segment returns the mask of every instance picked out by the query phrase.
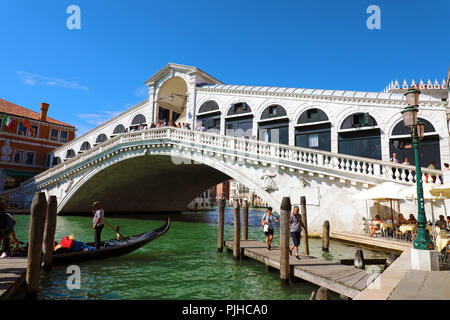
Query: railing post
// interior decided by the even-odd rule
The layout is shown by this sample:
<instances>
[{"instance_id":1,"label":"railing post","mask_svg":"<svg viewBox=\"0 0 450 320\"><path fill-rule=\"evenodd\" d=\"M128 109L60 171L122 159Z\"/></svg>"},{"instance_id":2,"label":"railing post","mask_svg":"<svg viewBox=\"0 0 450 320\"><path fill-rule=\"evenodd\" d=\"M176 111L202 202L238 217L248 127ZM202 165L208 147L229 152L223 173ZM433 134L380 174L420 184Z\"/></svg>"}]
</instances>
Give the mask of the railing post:
<instances>
[{"instance_id":1,"label":"railing post","mask_svg":"<svg viewBox=\"0 0 450 320\"><path fill-rule=\"evenodd\" d=\"M49 199L47 209L45 225L44 231L43 262L43 271L50 271L52 267L53 255L54 240L56 227L57 213L57 200L56 196L50 196Z\"/></svg>"},{"instance_id":2,"label":"railing post","mask_svg":"<svg viewBox=\"0 0 450 320\"><path fill-rule=\"evenodd\" d=\"M317 162L318 166L323 167L324 165L324 158L323 154L319 153L317 155Z\"/></svg>"},{"instance_id":3,"label":"railing post","mask_svg":"<svg viewBox=\"0 0 450 320\"><path fill-rule=\"evenodd\" d=\"M26 284L26 295L27 299L36 299L39 288L39 282L41 263L42 245L44 233L44 226L46 217L47 205L46 197L44 192L38 192L40 193L35 193L31 208L29 232L29 242L27 259Z\"/></svg>"},{"instance_id":4,"label":"railing post","mask_svg":"<svg viewBox=\"0 0 450 320\"><path fill-rule=\"evenodd\" d=\"M218 240L217 247L218 251L222 252L223 251L224 237L224 223L225 203L225 199L222 198L218 200Z\"/></svg>"},{"instance_id":5,"label":"railing post","mask_svg":"<svg viewBox=\"0 0 450 320\"><path fill-rule=\"evenodd\" d=\"M285 283L289 282L290 265L289 262L289 233L290 223L289 223L291 207L290 198L288 197L283 197L280 209L280 220L281 218L280 225L280 280Z\"/></svg>"},{"instance_id":6,"label":"railing post","mask_svg":"<svg viewBox=\"0 0 450 320\"><path fill-rule=\"evenodd\" d=\"M234 199L233 203L234 211L234 229L233 250L233 255L234 259L239 259L240 257L240 210L239 201L238 199Z\"/></svg>"},{"instance_id":7,"label":"railing post","mask_svg":"<svg viewBox=\"0 0 450 320\"><path fill-rule=\"evenodd\" d=\"M248 240L248 216L249 206L248 201L247 199L243 199L242 204L242 240Z\"/></svg>"},{"instance_id":8,"label":"railing post","mask_svg":"<svg viewBox=\"0 0 450 320\"><path fill-rule=\"evenodd\" d=\"M304 253L305 255L309 255L309 247L308 234L307 219L306 202L306 198L305 196L301 196L300 202L301 208L301 213L304 226L305 224L305 228L304 243Z\"/></svg>"}]
</instances>

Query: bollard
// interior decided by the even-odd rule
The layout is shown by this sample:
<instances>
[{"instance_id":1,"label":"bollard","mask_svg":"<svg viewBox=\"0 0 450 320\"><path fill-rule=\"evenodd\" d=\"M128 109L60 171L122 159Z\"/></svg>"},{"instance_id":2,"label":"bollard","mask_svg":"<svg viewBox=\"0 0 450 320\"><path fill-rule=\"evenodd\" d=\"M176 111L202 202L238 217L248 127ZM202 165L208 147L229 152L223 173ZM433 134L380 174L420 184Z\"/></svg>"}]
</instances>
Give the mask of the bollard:
<instances>
[{"instance_id":1,"label":"bollard","mask_svg":"<svg viewBox=\"0 0 450 320\"><path fill-rule=\"evenodd\" d=\"M221 252L223 251L224 239L224 224L225 204L225 199L219 199L218 204L218 235L217 250Z\"/></svg>"},{"instance_id":2,"label":"bollard","mask_svg":"<svg viewBox=\"0 0 450 320\"><path fill-rule=\"evenodd\" d=\"M328 289L324 287L320 287L317 292L315 296L315 300L329 300L329 294Z\"/></svg>"},{"instance_id":3,"label":"bollard","mask_svg":"<svg viewBox=\"0 0 450 320\"><path fill-rule=\"evenodd\" d=\"M329 250L329 241L330 227L329 222L330 221L326 220L323 225L322 245L322 251L324 251L328 252Z\"/></svg>"},{"instance_id":4,"label":"bollard","mask_svg":"<svg viewBox=\"0 0 450 320\"><path fill-rule=\"evenodd\" d=\"M303 243L304 247L304 253L305 255L309 255L309 247L308 234L307 217L306 204L306 200L305 196L302 196L300 200L301 210L302 219L306 229Z\"/></svg>"},{"instance_id":5,"label":"bollard","mask_svg":"<svg viewBox=\"0 0 450 320\"><path fill-rule=\"evenodd\" d=\"M291 205L289 197L283 197L280 209L280 278L281 282L289 283L289 279L290 267L289 262L289 249L290 219Z\"/></svg>"},{"instance_id":6,"label":"bollard","mask_svg":"<svg viewBox=\"0 0 450 320\"><path fill-rule=\"evenodd\" d=\"M28 253L27 260L26 283L26 299L36 299L39 287L39 282L41 263L42 246L47 208L47 200L44 192L36 192L31 207L30 220Z\"/></svg>"},{"instance_id":7,"label":"bollard","mask_svg":"<svg viewBox=\"0 0 450 320\"><path fill-rule=\"evenodd\" d=\"M56 196L50 196L48 203L45 223L43 245L43 271L50 271L52 267L53 253L55 232L56 228L57 212L57 200Z\"/></svg>"},{"instance_id":8,"label":"bollard","mask_svg":"<svg viewBox=\"0 0 450 320\"><path fill-rule=\"evenodd\" d=\"M241 250L240 249L240 209L239 202L236 198L233 202L234 212L234 229L233 250L233 255L234 259L239 259L240 257Z\"/></svg>"},{"instance_id":9,"label":"bollard","mask_svg":"<svg viewBox=\"0 0 450 320\"><path fill-rule=\"evenodd\" d=\"M358 249L355 254L354 265L355 268L364 269L365 269L365 265L363 251L364 250Z\"/></svg>"},{"instance_id":10,"label":"bollard","mask_svg":"<svg viewBox=\"0 0 450 320\"><path fill-rule=\"evenodd\" d=\"M248 200L246 199L244 199L242 203L242 240L248 240L248 213L249 209L248 204Z\"/></svg>"},{"instance_id":11,"label":"bollard","mask_svg":"<svg viewBox=\"0 0 450 320\"><path fill-rule=\"evenodd\" d=\"M386 269L391 266L394 261L399 257L397 254L391 253L388 259L386 260L385 265L385 269Z\"/></svg>"}]
</instances>

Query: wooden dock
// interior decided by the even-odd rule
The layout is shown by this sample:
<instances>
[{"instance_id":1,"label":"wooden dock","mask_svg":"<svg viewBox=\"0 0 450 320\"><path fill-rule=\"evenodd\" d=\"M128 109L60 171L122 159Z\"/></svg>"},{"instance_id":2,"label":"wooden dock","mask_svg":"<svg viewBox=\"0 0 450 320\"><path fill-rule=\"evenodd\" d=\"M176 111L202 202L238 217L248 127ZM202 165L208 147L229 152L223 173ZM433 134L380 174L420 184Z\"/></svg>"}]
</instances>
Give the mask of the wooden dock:
<instances>
[{"instance_id":1,"label":"wooden dock","mask_svg":"<svg viewBox=\"0 0 450 320\"><path fill-rule=\"evenodd\" d=\"M11 257L9 258L0 259L0 299L4 300L9 298L12 294L25 280L26 271L27 265L27 257Z\"/></svg>"},{"instance_id":2,"label":"wooden dock","mask_svg":"<svg viewBox=\"0 0 450 320\"><path fill-rule=\"evenodd\" d=\"M301 259L296 259L295 256L291 256L289 261L291 273L296 277L307 281L353 299L365 289L376 277L371 273L361 269L354 268L353 266L343 265L311 256L304 255L300 255ZM253 240L241 240L240 244L242 255L251 258L264 264L269 267L280 270L280 251L279 247L274 247L270 250L267 249L265 243ZM225 245L228 250L233 249L233 241L225 241Z\"/></svg>"},{"instance_id":3,"label":"wooden dock","mask_svg":"<svg viewBox=\"0 0 450 320\"><path fill-rule=\"evenodd\" d=\"M342 232L340 233L334 232L330 234L330 238L352 244L356 244L360 247L364 247L377 250L385 251L393 253L400 254L404 251L412 248L412 241L397 240L387 237L371 237L367 235L347 232Z\"/></svg>"}]
</instances>

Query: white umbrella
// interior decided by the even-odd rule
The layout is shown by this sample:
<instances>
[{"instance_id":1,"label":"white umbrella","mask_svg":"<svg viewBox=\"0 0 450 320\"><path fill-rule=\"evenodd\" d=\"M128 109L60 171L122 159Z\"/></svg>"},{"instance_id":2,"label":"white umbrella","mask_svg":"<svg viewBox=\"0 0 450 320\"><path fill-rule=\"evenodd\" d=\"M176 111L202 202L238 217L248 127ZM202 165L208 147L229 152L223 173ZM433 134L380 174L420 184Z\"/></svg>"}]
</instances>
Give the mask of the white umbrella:
<instances>
[{"instance_id":1,"label":"white umbrella","mask_svg":"<svg viewBox=\"0 0 450 320\"><path fill-rule=\"evenodd\" d=\"M433 187L430 191L430 194L434 196L445 198L450 198L450 184L443 184L445 185L441 185Z\"/></svg>"},{"instance_id":2,"label":"white umbrella","mask_svg":"<svg viewBox=\"0 0 450 320\"><path fill-rule=\"evenodd\" d=\"M433 201L436 200L440 200L443 198L435 195L433 195L437 193L432 191L433 185L429 184L423 184L423 196L424 200L429 200L431 203L431 207L432 223L434 239L436 239L435 223L434 212ZM413 199L417 199L417 187L418 186L414 185L412 186L407 188L401 191L400 194L406 198Z\"/></svg>"},{"instance_id":3,"label":"white umbrella","mask_svg":"<svg viewBox=\"0 0 450 320\"><path fill-rule=\"evenodd\" d=\"M366 200L366 214L367 212L367 200L390 200L391 213L393 216L392 202L391 200L395 199L399 200L405 198L400 196L400 191L404 189L405 186L397 183L391 182L384 182L384 183L369 189L361 192L357 194L351 196L356 199Z\"/></svg>"},{"instance_id":4,"label":"white umbrella","mask_svg":"<svg viewBox=\"0 0 450 320\"><path fill-rule=\"evenodd\" d=\"M381 200L400 199L404 199L404 197L399 195L401 190L405 189L405 186L397 183L391 182L384 182L384 183L351 196L356 199L369 200Z\"/></svg>"}]
</instances>

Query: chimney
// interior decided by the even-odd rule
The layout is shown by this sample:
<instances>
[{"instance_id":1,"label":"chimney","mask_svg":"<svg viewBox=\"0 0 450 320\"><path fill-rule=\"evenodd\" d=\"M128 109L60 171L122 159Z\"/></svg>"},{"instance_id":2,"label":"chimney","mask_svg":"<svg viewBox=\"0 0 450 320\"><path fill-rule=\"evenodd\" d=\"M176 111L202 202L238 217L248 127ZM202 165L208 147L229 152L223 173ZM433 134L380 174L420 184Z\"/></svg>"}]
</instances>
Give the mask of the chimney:
<instances>
[{"instance_id":1,"label":"chimney","mask_svg":"<svg viewBox=\"0 0 450 320\"><path fill-rule=\"evenodd\" d=\"M42 102L40 105L40 121L46 122L48 107L49 109L49 104Z\"/></svg>"}]
</instances>

